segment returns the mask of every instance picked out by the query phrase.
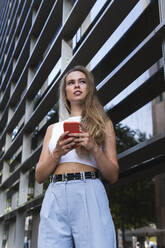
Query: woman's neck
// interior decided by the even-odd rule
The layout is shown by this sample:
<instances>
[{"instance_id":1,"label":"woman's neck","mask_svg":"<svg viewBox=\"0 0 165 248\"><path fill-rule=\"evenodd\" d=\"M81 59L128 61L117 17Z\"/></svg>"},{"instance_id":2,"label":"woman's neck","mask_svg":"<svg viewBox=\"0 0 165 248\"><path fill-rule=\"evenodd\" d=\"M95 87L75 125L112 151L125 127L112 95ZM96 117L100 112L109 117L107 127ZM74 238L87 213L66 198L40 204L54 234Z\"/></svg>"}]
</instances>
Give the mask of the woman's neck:
<instances>
[{"instance_id":1,"label":"woman's neck","mask_svg":"<svg viewBox=\"0 0 165 248\"><path fill-rule=\"evenodd\" d=\"M81 116L82 112L73 112L71 111L70 115L73 116Z\"/></svg>"},{"instance_id":2,"label":"woman's neck","mask_svg":"<svg viewBox=\"0 0 165 248\"><path fill-rule=\"evenodd\" d=\"M81 116L82 112L82 108L81 108L78 106L73 106L71 107L71 111L70 115L73 116Z\"/></svg>"}]
</instances>

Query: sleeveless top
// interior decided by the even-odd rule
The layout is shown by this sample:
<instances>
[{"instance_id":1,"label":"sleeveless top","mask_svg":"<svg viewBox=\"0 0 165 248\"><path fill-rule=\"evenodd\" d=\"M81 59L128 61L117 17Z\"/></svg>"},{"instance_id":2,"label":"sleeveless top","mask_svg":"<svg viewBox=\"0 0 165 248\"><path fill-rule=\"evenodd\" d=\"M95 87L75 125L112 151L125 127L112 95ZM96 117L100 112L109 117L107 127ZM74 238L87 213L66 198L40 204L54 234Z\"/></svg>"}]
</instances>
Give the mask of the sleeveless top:
<instances>
[{"instance_id":1,"label":"sleeveless top","mask_svg":"<svg viewBox=\"0 0 165 248\"><path fill-rule=\"evenodd\" d=\"M96 161L91 153L88 157L87 157L83 155L78 155L76 151L76 149L74 149L72 150L66 154L62 156L61 157L59 164L67 162L72 162L79 163L91 166L95 168L98 168ZM53 128L52 129L52 134L49 143L49 151L52 152L56 146L56 144L61 134L65 132L64 131L63 125L65 121L71 121L80 122L81 120L81 116L73 116L75 117L70 117L64 121L59 122L54 124Z\"/></svg>"}]
</instances>

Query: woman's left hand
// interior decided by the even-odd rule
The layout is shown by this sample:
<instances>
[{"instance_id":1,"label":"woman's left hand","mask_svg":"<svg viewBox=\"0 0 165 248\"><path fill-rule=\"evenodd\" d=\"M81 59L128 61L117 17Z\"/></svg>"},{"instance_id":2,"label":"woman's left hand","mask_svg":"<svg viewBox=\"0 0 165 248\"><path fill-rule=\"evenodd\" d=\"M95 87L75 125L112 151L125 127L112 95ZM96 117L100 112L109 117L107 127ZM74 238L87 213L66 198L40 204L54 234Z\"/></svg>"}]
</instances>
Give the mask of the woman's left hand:
<instances>
[{"instance_id":1,"label":"woman's left hand","mask_svg":"<svg viewBox=\"0 0 165 248\"><path fill-rule=\"evenodd\" d=\"M97 143L95 141L90 135L86 129L83 125L83 124L80 123L80 133L70 133L69 136L74 137L75 137L74 142L76 143L77 147L82 146L86 148L87 150L92 151L97 145Z\"/></svg>"}]
</instances>

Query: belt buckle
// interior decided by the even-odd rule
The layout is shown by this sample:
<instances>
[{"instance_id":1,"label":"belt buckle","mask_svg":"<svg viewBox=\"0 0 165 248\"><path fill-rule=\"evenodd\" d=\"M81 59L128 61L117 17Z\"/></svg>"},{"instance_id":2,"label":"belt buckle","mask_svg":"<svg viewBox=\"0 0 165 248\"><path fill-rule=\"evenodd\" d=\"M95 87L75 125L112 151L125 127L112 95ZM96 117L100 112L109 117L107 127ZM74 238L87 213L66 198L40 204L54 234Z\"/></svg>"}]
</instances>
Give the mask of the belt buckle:
<instances>
[{"instance_id":1,"label":"belt buckle","mask_svg":"<svg viewBox=\"0 0 165 248\"><path fill-rule=\"evenodd\" d=\"M94 179L96 178L95 172L93 170L91 173L91 178Z\"/></svg>"},{"instance_id":2,"label":"belt buckle","mask_svg":"<svg viewBox=\"0 0 165 248\"><path fill-rule=\"evenodd\" d=\"M80 172L80 179L83 180L84 178L84 173L82 172Z\"/></svg>"},{"instance_id":3,"label":"belt buckle","mask_svg":"<svg viewBox=\"0 0 165 248\"><path fill-rule=\"evenodd\" d=\"M67 174L62 174L62 179L63 183L65 181L67 181Z\"/></svg>"}]
</instances>

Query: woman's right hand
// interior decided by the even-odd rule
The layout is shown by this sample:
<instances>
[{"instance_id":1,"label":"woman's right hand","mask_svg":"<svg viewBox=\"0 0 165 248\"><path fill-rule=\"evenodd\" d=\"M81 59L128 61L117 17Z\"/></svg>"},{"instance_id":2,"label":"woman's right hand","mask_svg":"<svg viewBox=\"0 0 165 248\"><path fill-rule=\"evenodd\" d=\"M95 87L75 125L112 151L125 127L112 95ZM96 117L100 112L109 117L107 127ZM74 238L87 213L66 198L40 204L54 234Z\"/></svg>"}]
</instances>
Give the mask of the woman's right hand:
<instances>
[{"instance_id":1,"label":"woman's right hand","mask_svg":"<svg viewBox=\"0 0 165 248\"><path fill-rule=\"evenodd\" d=\"M73 149L74 144L75 146L74 137L65 138L67 134L68 136L69 132L70 131L67 131L63 133L59 138L56 145L55 149L53 151L53 156L54 154L56 158L56 155L60 157L63 155L64 155Z\"/></svg>"}]
</instances>

